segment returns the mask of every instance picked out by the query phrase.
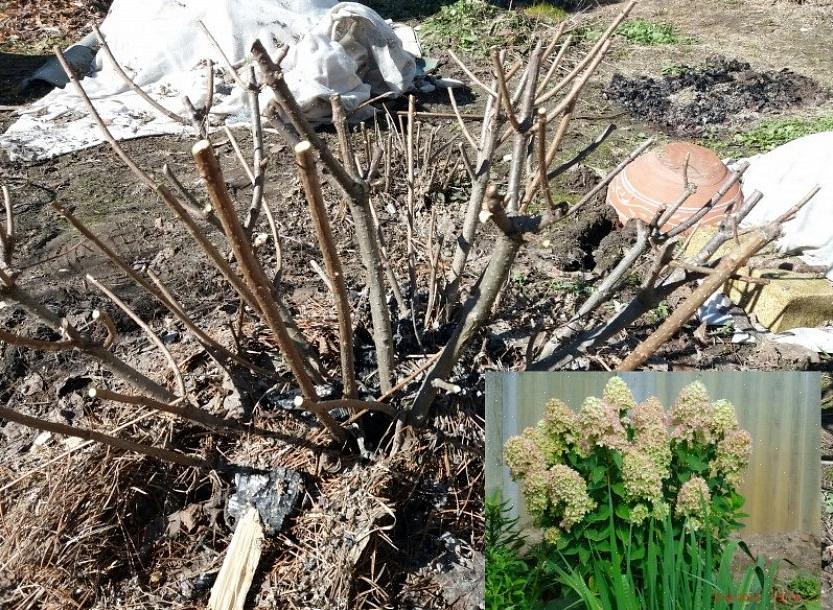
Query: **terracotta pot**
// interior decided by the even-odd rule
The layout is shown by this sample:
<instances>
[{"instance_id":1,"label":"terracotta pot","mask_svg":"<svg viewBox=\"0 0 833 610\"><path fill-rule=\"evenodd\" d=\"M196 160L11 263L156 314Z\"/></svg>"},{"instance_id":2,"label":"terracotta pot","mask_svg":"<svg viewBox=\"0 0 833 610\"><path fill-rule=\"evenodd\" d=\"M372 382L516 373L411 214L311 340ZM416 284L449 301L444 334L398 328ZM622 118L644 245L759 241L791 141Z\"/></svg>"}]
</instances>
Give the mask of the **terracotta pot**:
<instances>
[{"instance_id":1,"label":"terracotta pot","mask_svg":"<svg viewBox=\"0 0 833 610\"><path fill-rule=\"evenodd\" d=\"M638 218L650 223L659 208L672 205L682 194L684 187L683 168L688 154L689 158L688 180L697 186L697 190L677 211L661 229L666 231L678 225L702 208L731 177L732 173L714 152L701 146L686 142L674 142L643 154L627 166L608 186L607 202L614 207L623 223L632 218ZM699 225L716 225L730 208L735 210L743 201L740 182L731 187L720 201L700 220Z\"/></svg>"}]
</instances>

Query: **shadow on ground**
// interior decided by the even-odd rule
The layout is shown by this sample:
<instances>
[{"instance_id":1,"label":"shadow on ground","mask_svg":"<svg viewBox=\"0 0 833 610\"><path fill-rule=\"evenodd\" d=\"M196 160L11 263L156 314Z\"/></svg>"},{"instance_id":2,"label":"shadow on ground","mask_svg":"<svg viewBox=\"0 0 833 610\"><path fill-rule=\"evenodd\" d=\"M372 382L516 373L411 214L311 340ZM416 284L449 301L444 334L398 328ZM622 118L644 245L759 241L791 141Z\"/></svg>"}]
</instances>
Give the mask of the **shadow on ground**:
<instances>
[{"instance_id":1,"label":"shadow on ground","mask_svg":"<svg viewBox=\"0 0 833 610\"><path fill-rule=\"evenodd\" d=\"M24 91L19 90L22 81L40 67L50 56L46 55L28 55L0 52L0 105L17 105L22 104L42 96L47 91L37 90L35 86Z\"/></svg>"}]
</instances>

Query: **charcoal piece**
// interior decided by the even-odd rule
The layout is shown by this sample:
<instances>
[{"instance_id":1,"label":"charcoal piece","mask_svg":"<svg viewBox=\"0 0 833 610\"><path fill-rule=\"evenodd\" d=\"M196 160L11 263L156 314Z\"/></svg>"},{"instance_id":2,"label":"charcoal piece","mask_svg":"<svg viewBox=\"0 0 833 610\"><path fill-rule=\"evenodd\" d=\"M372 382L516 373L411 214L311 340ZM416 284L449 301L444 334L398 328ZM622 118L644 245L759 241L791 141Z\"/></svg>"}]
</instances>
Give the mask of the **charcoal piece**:
<instances>
[{"instance_id":1,"label":"charcoal piece","mask_svg":"<svg viewBox=\"0 0 833 610\"><path fill-rule=\"evenodd\" d=\"M303 486L301 475L295 471L283 468L276 468L267 473L235 473L236 492L230 496L225 509L226 521L232 529L238 520L244 513L248 506L253 506L258 510L266 535L273 536L282 529L285 520L292 511L296 504Z\"/></svg>"}]
</instances>

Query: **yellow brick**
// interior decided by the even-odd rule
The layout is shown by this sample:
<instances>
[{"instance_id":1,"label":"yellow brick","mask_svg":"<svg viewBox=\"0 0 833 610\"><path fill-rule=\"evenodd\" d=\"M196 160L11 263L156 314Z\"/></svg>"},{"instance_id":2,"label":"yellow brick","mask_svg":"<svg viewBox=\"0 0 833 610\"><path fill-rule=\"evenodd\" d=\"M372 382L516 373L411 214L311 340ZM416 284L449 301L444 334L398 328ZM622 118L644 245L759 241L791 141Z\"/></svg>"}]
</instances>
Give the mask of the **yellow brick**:
<instances>
[{"instance_id":1,"label":"yellow brick","mask_svg":"<svg viewBox=\"0 0 833 610\"><path fill-rule=\"evenodd\" d=\"M755 314L759 322L774 332L779 332L799 327L814 327L833 319L833 283L826 279L818 279L809 274L804 274L778 269L756 269L751 272L747 269L741 269L740 273L771 280L769 284L763 285L749 283L739 280L731 280L725 284L724 290L731 300L750 314ZM709 240L716 230L712 227L704 227L695 232L686 249L686 256L694 256ZM715 257L721 256L736 246L735 241L730 241L719 250Z\"/></svg>"},{"instance_id":2,"label":"yellow brick","mask_svg":"<svg viewBox=\"0 0 833 610\"><path fill-rule=\"evenodd\" d=\"M826 279L816 279L811 275L782 270L755 269L752 273L744 269L742 273L771 280L769 284L763 285L752 284L739 280L731 280L726 283L725 290L731 300L749 313L754 313L759 322L774 332L779 332L799 327L816 327L829 320L833 320L833 283Z\"/></svg>"}]
</instances>

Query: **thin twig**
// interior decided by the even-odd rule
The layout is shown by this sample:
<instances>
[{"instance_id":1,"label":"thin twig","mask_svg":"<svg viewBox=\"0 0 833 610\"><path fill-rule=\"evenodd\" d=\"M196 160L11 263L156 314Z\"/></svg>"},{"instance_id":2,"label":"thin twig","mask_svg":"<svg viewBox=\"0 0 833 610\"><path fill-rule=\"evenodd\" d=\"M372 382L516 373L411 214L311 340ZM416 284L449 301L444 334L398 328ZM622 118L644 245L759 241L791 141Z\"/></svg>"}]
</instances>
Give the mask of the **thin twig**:
<instances>
[{"instance_id":1,"label":"thin twig","mask_svg":"<svg viewBox=\"0 0 833 610\"><path fill-rule=\"evenodd\" d=\"M458 56L450 48L448 52L450 56L458 65L467 76L493 98L499 97L495 90L487 86L481 81L474 74Z\"/></svg>"},{"instance_id":2,"label":"thin twig","mask_svg":"<svg viewBox=\"0 0 833 610\"><path fill-rule=\"evenodd\" d=\"M104 294L130 318L134 321L163 355L168 362L179 392L179 396L185 397L187 392L183 378L177 363L163 342L143 320L125 303L119 298L108 288L91 275L87 274L85 279Z\"/></svg>"},{"instance_id":3,"label":"thin twig","mask_svg":"<svg viewBox=\"0 0 833 610\"><path fill-rule=\"evenodd\" d=\"M247 427L237 422L217 417L206 411L186 403L180 405L175 402L171 403L165 403L140 395L128 395L112 391L105 388L94 387L87 390L90 398L149 408L156 411L173 415L198 424L210 430L226 434L233 432L238 435L247 432Z\"/></svg>"},{"instance_id":4,"label":"thin twig","mask_svg":"<svg viewBox=\"0 0 833 610\"><path fill-rule=\"evenodd\" d=\"M461 132L469 143L474 151L478 151L479 147L477 142L468 130L466 126L463 118L459 111L459 109L455 98L453 89L449 87L447 90L452 107L454 111L454 115L458 122Z\"/></svg>"},{"instance_id":5,"label":"thin twig","mask_svg":"<svg viewBox=\"0 0 833 610\"><path fill-rule=\"evenodd\" d=\"M29 416L10 409L6 407L0 406L0 419L5 419L27 427L52 433L76 437L86 440L98 442L114 448L149 456L163 461L173 463L181 466L212 470L213 466L203 459L164 449L147 445L97 432L92 430L84 429Z\"/></svg>"},{"instance_id":6,"label":"thin twig","mask_svg":"<svg viewBox=\"0 0 833 610\"><path fill-rule=\"evenodd\" d=\"M130 89L160 113L181 124L186 125L190 122L183 117L164 107L152 98L128 76L113 55L104 37L97 26L93 24L93 30L102 50L114 69L120 77Z\"/></svg>"}]
</instances>

